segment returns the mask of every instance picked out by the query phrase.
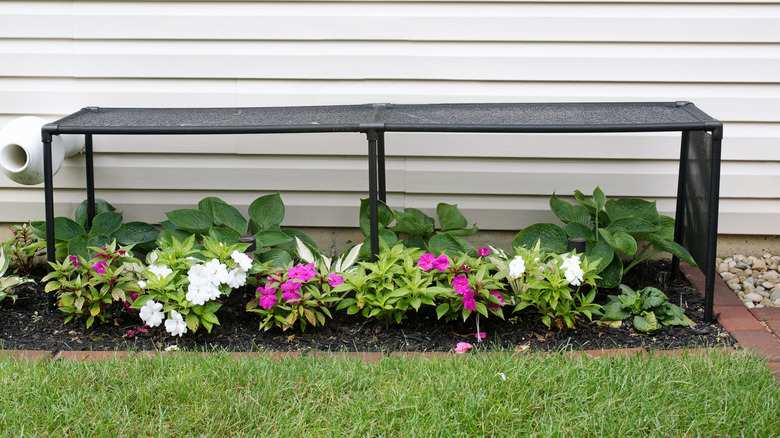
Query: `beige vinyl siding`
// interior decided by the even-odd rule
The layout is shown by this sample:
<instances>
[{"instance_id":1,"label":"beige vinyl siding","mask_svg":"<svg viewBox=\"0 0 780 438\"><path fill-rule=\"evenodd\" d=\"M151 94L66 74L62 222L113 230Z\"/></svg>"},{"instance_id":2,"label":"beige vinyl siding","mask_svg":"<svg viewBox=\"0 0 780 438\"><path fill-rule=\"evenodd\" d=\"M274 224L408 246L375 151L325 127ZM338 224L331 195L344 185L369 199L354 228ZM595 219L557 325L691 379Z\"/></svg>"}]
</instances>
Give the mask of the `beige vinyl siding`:
<instances>
[{"instance_id":1,"label":"beige vinyl siding","mask_svg":"<svg viewBox=\"0 0 780 438\"><path fill-rule=\"evenodd\" d=\"M780 235L780 3L589 1L483 2L468 1L228 2L44 2L0 2L0 126L21 115L37 115L52 120L85 106L174 107L314 105L324 104L478 102L631 101L689 101L725 123L719 233ZM394 208L413 207L432 212L438 202L456 203L482 229L515 230L535 222L553 220L546 202L552 192L569 196L576 188L588 192L598 185L610 196L639 196L656 200L664 214L674 214L680 137L663 133L564 135L387 133L388 203ZM359 198L367 196L366 143L364 134L281 134L236 136L95 136L96 193L125 212L126 220L160 221L169 209L191 207L204 196L218 196L244 210L256 196L280 190L287 207L286 226L355 227ZM43 187L25 187L0 176L0 223L43 218ZM69 216L84 197L84 156L68 159L55 179L56 214Z\"/></svg>"}]
</instances>

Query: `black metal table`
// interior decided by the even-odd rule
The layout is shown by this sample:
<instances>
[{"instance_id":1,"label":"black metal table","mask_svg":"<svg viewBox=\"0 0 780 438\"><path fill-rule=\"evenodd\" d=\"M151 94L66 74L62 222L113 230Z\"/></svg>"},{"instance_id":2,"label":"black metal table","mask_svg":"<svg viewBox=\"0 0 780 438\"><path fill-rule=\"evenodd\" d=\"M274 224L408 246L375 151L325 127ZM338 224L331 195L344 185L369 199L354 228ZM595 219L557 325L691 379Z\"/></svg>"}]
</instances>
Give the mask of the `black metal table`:
<instances>
[{"instance_id":1,"label":"black metal table","mask_svg":"<svg viewBox=\"0 0 780 438\"><path fill-rule=\"evenodd\" d=\"M373 255L378 249L378 200L386 200L384 132L554 133L659 132L681 132L681 146L676 213L675 241L686 247L705 273L705 320L712 320L719 192L722 123L706 114L690 102L665 102L661 103L516 103L402 105L388 104L246 108L110 108L88 107L43 127L47 258L54 261L54 214L51 140L53 136L64 134L85 134L88 217L94 217L93 135L251 134L272 133L357 132L367 135L368 149L370 242ZM674 259L673 275L678 274L679 260Z\"/></svg>"}]
</instances>

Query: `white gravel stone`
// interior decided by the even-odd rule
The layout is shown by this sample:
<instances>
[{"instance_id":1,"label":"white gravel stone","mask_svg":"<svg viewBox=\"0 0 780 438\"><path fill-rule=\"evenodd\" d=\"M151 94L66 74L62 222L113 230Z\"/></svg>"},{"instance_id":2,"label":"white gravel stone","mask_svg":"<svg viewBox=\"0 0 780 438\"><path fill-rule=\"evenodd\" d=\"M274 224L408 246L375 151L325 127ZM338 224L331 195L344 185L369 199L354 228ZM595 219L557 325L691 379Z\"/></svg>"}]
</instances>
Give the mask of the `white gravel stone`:
<instances>
[{"instance_id":1,"label":"white gravel stone","mask_svg":"<svg viewBox=\"0 0 780 438\"><path fill-rule=\"evenodd\" d=\"M756 307L754 303L752 301L746 300L747 301L743 301L743 302L748 309Z\"/></svg>"},{"instance_id":2,"label":"white gravel stone","mask_svg":"<svg viewBox=\"0 0 780 438\"><path fill-rule=\"evenodd\" d=\"M758 303L762 301L764 297L754 292L750 292L752 293L746 293L745 295L745 299L748 300Z\"/></svg>"},{"instance_id":3,"label":"white gravel stone","mask_svg":"<svg viewBox=\"0 0 780 438\"><path fill-rule=\"evenodd\" d=\"M738 282L733 282L731 283L727 283L728 287L732 289L731 290L736 292L742 290L742 285Z\"/></svg>"},{"instance_id":4,"label":"white gravel stone","mask_svg":"<svg viewBox=\"0 0 780 438\"><path fill-rule=\"evenodd\" d=\"M772 292L770 295L770 299L774 301L776 301L780 300L780 290L779 290Z\"/></svg>"},{"instance_id":5,"label":"white gravel stone","mask_svg":"<svg viewBox=\"0 0 780 438\"><path fill-rule=\"evenodd\" d=\"M780 307L780 272L778 268L780 264L780 257L768 253L759 256L736 255L717 260L716 266L719 274L729 287L748 308L759 307Z\"/></svg>"}]
</instances>

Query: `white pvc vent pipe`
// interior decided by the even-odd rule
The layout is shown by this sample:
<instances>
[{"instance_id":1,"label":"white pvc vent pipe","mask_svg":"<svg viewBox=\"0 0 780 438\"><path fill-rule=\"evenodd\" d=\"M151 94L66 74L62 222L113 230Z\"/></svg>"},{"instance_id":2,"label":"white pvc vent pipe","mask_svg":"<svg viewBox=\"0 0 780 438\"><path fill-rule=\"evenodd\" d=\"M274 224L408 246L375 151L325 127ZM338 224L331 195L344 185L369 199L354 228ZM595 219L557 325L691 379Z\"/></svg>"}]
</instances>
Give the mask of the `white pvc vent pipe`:
<instances>
[{"instance_id":1,"label":"white pvc vent pipe","mask_svg":"<svg viewBox=\"0 0 780 438\"><path fill-rule=\"evenodd\" d=\"M43 145L41 137L41 129L47 122L39 117L25 116L13 120L0 129L0 170L11 180L21 184L30 185L42 183L44 179L43 160ZM60 135L52 137L52 174L57 174L65 158L71 157L77 154L82 150L83 146L80 136L64 136Z\"/></svg>"}]
</instances>

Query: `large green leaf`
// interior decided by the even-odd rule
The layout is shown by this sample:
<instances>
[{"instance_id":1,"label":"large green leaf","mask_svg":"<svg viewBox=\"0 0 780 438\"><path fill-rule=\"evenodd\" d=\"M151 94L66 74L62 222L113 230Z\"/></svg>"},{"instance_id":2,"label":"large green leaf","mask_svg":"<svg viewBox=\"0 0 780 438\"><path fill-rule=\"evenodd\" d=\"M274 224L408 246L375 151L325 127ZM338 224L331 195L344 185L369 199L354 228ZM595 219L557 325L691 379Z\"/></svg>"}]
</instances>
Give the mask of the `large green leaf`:
<instances>
[{"instance_id":1,"label":"large green leaf","mask_svg":"<svg viewBox=\"0 0 780 438\"><path fill-rule=\"evenodd\" d=\"M605 209L611 221L630 217L643 219L648 222L654 224L658 224L660 218L655 201L648 201L638 198L628 198L624 199L612 200L606 202Z\"/></svg>"},{"instance_id":2,"label":"large green leaf","mask_svg":"<svg viewBox=\"0 0 780 438\"><path fill-rule=\"evenodd\" d=\"M223 227L213 227L209 229L208 234L211 238L226 245L233 245L237 243L240 236L240 234L232 229Z\"/></svg>"},{"instance_id":3,"label":"large green leaf","mask_svg":"<svg viewBox=\"0 0 780 438\"><path fill-rule=\"evenodd\" d=\"M579 190L575 190L575 197L579 204L586 208L590 215L595 215L598 210L598 206L595 202L587 197Z\"/></svg>"},{"instance_id":4,"label":"large green leaf","mask_svg":"<svg viewBox=\"0 0 780 438\"><path fill-rule=\"evenodd\" d=\"M240 235L244 235L247 231L248 227L248 222L236 208L230 205L217 203L213 206L213 210L216 224L221 224L233 230Z\"/></svg>"},{"instance_id":5,"label":"large green leaf","mask_svg":"<svg viewBox=\"0 0 780 438\"><path fill-rule=\"evenodd\" d=\"M479 229L476 224L470 228L456 229L448 231L447 232L447 233L451 234L455 236L470 236L476 234L479 230Z\"/></svg>"},{"instance_id":6,"label":"large green leaf","mask_svg":"<svg viewBox=\"0 0 780 438\"><path fill-rule=\"evenodd\" d=\"M658 226L639 218L631 218L627 217L615 220L606 227L607 230L612 233L623 232L630 234L635 237L641 233L654 233L658 230Z\"/></svg>"},{"instance_id":7,"label":"large green leaf","mask_svg":"<svg viewBox=\"0 0 780 438\"><path fill-rule=\"evenodd\" d=\"M128 245L149 242L156 240L160 232L157 228L147 223L141 222L129 222L122 225L117 231L113 233L113 237L122 245Z\"/></svg>"},{"instance_id":8,"label":"large green leaf","mask_svg":"<svg viewBox=\"0 0 780 438\"><path fill-rule=\"evenodd\" d=\"M361 231L365 237L370 235L370 203L368 197L361 200L359 216L359 223ZM393 211L382 201L378 201L378 228L380 229L387 228L394 219Z\"/></svg>"},{"instance_id":9,"label":"large green leaf","mask_svg":"<svg viewBox=\"0 0 780 438\"><path fill-rule=\"evenodd\" d=\"M121 226L123 222L123 214L116 212L105 212L95 216L92 226L88 234L88 237L99 236L109 236L116 232Z\"/></svg>"},{"instance_id":10,"label":"large green leaf","mask_svg":"<svg viewBox=\"0 0 780 438\"><path fill-rule=\"evenodd\" d=\"M686 249L672 240L666 240L658 236L652 235L647 239L653 246L656 251L668 252L682 261L691 265L691 266L698 267L697 263Z\"/></svg>"},{"instance_id":11,"label":"large green leaf","mask_svg":"<svg viewBox=\"0 0 780 438\"><path fill-rule=\"evenodd\" d=\"M553 194L550 199L550 206L554 214L564 223L577 222L585 224L589 224L591 220L591 215L585 207L581 205L575 205L562 200Z\"/></svg>"},{"instance_id":12,"label":"large green leaf","mask_svg":"<svg viewBox=\"0 0 780 438\"><path fill-rule=\"evenodd\" d=\"M286 234L281 231L275 230L262 230L254 235L258 249L265 247L270 247L287 243L291 242L292 238Z\"/></svg>"},{"instance_id":13,"label":"large green leaf","mask_svg":"<svg viewBox=\"0 0 780 438\"><path fill-rule=\"evenodd\" d=\"M653 287L648 287L640 291L641 302L641 310L650 310L656 307L661 306L668 301L668 297L664 293L658 289Z\"/></svg>"},{"instance_id":14,"label":"large green leaf","mask_svg":"<svg viewBox=\"0 0 780 438\"><path fill-rule=\"evenodd\" d=\"M468 223L464 215L461 213L456 204L439 203L436 208L438 220L441 227L441 231L446 231L467 228Z\"/></svg>"},{"instance_id":15,"label":"large green leaf","mask_svg":"<svg viewBox=\"0 0 780 438\"><path fill-rule=\"evenodd\" d=\"M668 216L663 216L663 214L660 218L660 222L659 229L656 233L665 240L674 240L675 224L675 219Z\"/></svg>"},{"instance_id":16,"label":"large green leaf","mask_svg":"<svg viewBox=\"0 0 780 438\"><path fill-rule=\"evenodd\" d=\"M622 260L616 255L614 255L612 260L608 266L599 273L601 280L597 281L597 286L605 288L610 288L618 286L622 278L623 268Z\"/></svg>"},{"instance_id":17,"label":"large green leaf","mask_svg":"<svg viewBox=\"0 0 780 438\"><path fill-rule=\"evenodd\" d=\"M647 312L641 315L635 315L633 321L635 329L641 332L648 333L657 330L659 326L656 316L651 312Z\"/></svg>"},{"instance_id":18,"label":"large green leaf","mask_svg":"<svg viewBox=\"0 0 780 438\"><path fill-rule=\"evenodd\" d=\"M83 200L77 207L74 216L76 222L86 229L88 227L87 200ZM102 199L96 198L95 201L95 212L94 212L96 216L102 213L116 210L113 206L106 201Z\"/></svg>"},{"instance_id":19,"label":"large green leaf","mask_svg":"<svg viewBox=\"0 0 780 438\"><path fill-rule=\"evenodd\" d=\"M582 223L578 222L570 222L565 225L564 230L569 237L576 237L583 238L587 241L594 240L594 236L592 230L586 225Z\"/></svg>"},{"instance_id":20,"label":"large green leaf","mask_svg":"<svg viewBox=\"0 0 780 438\"><path fill-rule=\"evenodd\" d=\"M557 225L549 223L537 223L525 228L518 233L511 243L512 247L524 246L530 248L534 247L537 241L541 241L541 247L553 252L562 253L567 251L567 238L566 233L562 228Z\"/></svg>"},{"instance_id":21,"label":"large green leaf","mask_svg":"<svg viewBox=\"0 0 780 438\"><path fill-rule=\"evenodd\" d=\"M604 241L597 242L588 242L586 248L585 254L590 261L600 260L600 261L595 270L598 273L605 269L612 261L616 256L613 249Z\"/></svg>"},{"instance_id":22,"label":"large green leaf","mask_svg":"<svg viewBox=\"0 0 780 438\"><path fill-rule=\"evenodd\" d=\"M55 240L60 241L68 241L74 238L74 237L86 234L84 229L81 225L70 219L65 217L54 217L55 236ZM42 231L46 231L45 223L42 227Z\"/></svg>"},{"instance_id":23,"label":"large green leaf","mask_svg":"<svg viewBox=\"0 0 780 438\"><path fill-rule=\"evenodd\" d=\"M431 252L438 253L445 253L451 256L456 256L461 253L474 254L476 253L476 249L470 244L462 238L446 232L439 232L430 239L428 243L428 247Z\"/></svg>"},{"instance_id":24,"label":"large green leaf","mask_svg":"<svg viewBox=\"0 0 780 438\"><path fill-rule=\"evenodd\" d=\"M213 225L213 222L208 214L200 210L194 209L179 209L171 211L165 213L170 221L179 228L194 233L206 234Z\"/></svg>"},{"instance_id":25,"label":"large green leaf","mask_svg":"<svg viewBox=\"0 0 780 438\"><path fill-rule=\"evenodd\" d=\"M281 232L288 236L290 240L284 243L278 244L276 246L277 249L281 249L287 252L290 256L296 256L295 241L295 237L297 237L302 241L314 249L314 250L319 251L319 248L317 244L311 237L304 233L298 230L292 229L286 229Z\"/></svg>"},{"instance_id":26,"label":"large green leaf","mask_svg":"<svg viewBox=\"0 0 780 438\"><path fill-rule=\"evenodd\" d=\"M603 315L601 319L603 321L621 321L631 316L630 312L624 309L620 301L612 298L615 296L610 296L608 301L603 307Z\"/></svg>"},{"instance_id":27,"label":"large green leaf","mask_svg":"<svg viewBox=\"0 0 780 438\"><path fill-rule=\"evenodd\" d=\"M289 264L292 260L292 259L289 253L281 249L271 249L266 251L259 254L257 258L259 262L263 263L271 261L270 266L283 267Z\"/></svg>"},{"instance_id":28,"label":"large green leaf","mask_svg":"<svg viewBox=\"0 0 780 438\"><path fill-rule=\"evenodd\" d=\"M90 258L87 248L87 239L86 235L80 235L68 241L68 247L67 251L69 255L80 256L86 259Z\"/></svg>"},{"instance_id":29,"label":"large green leaf","mask_svg":"<svg viewBox=\"0 0 780 438\"><path fill-rule=\"evenodd\" d=\"M600 228L598 231L603 240L613 249L617 252L624 254L631 255L635 254L637 250L637 242L632 236L624 232L620 231L612 233L606 229Z\"/></svg>"},{"instance_id":30,"label":"large green leaf","mask_svg":"<svg viewBox=\"0 0 780 438\"><path fill-rule=\"evenodd\" d=\"M406 212L393 211L396 223L396 224L392 229L396 232L406 233L411 236L421 236L426 237L434 231L434 220L418 210L414 209L406 209ZM410 210L414 210L416 212L411 212Z\"/></svg>"},{"instance_id":31,"label":"large green leaf","mask_svg":"<svg viewBox=\"0 0 780 438\"><path fill-rule=\"evenodd\" d=\"M284 218L285 214L285 208L279 192L267 195L255 199L250 205L248 211L251 223L252 231L254 233L261 230L274 229L280 229L280 225Z\"/></svg>"},{"instance_id":32,"label":"large green leaf","mask_svg":"<svg viewBox=\"0 0 780 438\"><path fill-rule=\"evenodd\" d=\"M607 201L606 196L599 186L597 186L594 190L593 195L593 199L596 205L597 210L600 211L603 209Z\"/></svg>"}]
</instances>

